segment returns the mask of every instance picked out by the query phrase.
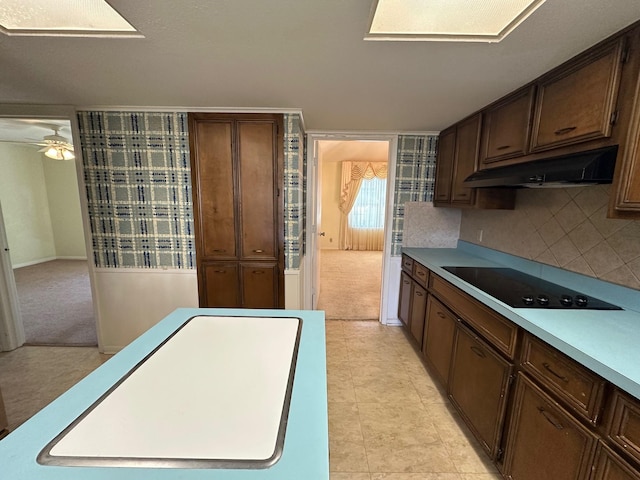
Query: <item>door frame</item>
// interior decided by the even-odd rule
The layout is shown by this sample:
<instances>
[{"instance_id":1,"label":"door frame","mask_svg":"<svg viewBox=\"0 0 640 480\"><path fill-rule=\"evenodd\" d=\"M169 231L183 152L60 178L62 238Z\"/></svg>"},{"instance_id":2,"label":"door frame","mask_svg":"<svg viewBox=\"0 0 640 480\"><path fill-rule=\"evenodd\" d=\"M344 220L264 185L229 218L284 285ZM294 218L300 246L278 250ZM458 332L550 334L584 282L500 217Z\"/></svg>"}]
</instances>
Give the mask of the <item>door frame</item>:
<instances>
[{"instance_id":1,"label":"door frame","mask_svg":"<svg viewBox=\"0 0 640 480\"><path fill-rule=\"evenodd\" d=\"M95 276L95 268L92 261L93 253L91 233L86 195L82 193L86 191L82 166L83 160L80 144L79 126L75 108L67 105L35 105L13 104L0 104L0 117L68 120L71 126L72 140L74 147L76 176L78 185L86 254L88 262L89 276L94 317L99 350L103 352L100 323L100 313L98 307L98 299ZM2 303L0 311L0 351L8 351L22 346L25 341L22 320L20 316L19 303L10 258L3 250L0 254L0 299ZM2 217L0 217L0 242L5 232Z\"/></svg>"},{"instance_id":2,"label":"door frame","mask_svg":"<svg viewBox=\"0 0 640 480\"><path fill-rule=\"evenodd\" d=\"M304 309L314 309L317 302L317 284L319 275L317 222L320 209L318 189L318 141L387 141L389 146L388 159L388 170L385 215L384 242L382 268L382 274L379 323L387 324L389 320L395 320L387 317L389 287L390 283L393 219L398 141L399 134L395 133L330 132L326 131L307 132L307 161L306 170L308 195L306 205L306 249L304 275Z\"/></svg>"}]
</instances>

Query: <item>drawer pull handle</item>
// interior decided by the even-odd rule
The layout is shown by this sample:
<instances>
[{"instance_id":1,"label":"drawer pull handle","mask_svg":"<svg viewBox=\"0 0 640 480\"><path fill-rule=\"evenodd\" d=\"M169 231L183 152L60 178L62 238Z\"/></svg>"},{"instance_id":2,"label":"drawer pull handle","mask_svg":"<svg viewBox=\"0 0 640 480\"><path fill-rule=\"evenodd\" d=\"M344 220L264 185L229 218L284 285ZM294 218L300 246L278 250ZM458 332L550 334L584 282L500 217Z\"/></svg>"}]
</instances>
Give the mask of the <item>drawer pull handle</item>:
<instances>
[{"instance_id":1,"label":"drawer pull handle","mask_svg":"<svg viewBox=\"0 0 640 480\"><path fill-rule=\"evenodd\" d=\"M223 274L227 272L224 270L214 270L214 273L221 273Z\"/></svg>"},{"instance_id":2,"label":"drawer pull handle","mask_svg":"<svg viewBox=\"0 0 640 480\"><path fill-rule=\"evenodd\" d=\"M470 349L477 355L482 358L484 358L486 355L483 350L478 347L474 346L471 346Z\"/></svg>"},{"instance_id":3,"label":"drawer pull handle","mask_svg":"<svg viewBox=\"0 0 640 480\"><path fill-rule=\"evenodd\" d=\"M416 296L420 296L419 297L423 296L422 292L416 292Z\"/></svg>"},{"instance_id":4,"label":"drawer pull handle","mask_svg":"<svg viewBox=\"0 0 640 480\"><path fill-rule=\"evenodd\" d=\"M559 379L564 382L568 384L569 380L566 376L563 376L554 371L551 367L547 362L543 362L543 366L546 370Z\"/></svg>"},{"instance_id":5,"label":"drawer pull handle","mask_svg":"<svg viewBox=\"0 0 640 480\"><path fill-rule=\"evenodd\" d=\"M510 145L504 145L496 148L498 149L496 150L503 150L507 149L511 147Z\"/></svg>"},{"instance_id":6,"label":"drawer pull handle","mask_svg":"<svg viewBox=\"0 0 640 480\"><path fill-rule=\"evenodd\" d=\"M559 129L554 132L554 134L558 136L567 134L568 133L576 129L578 127L573 126L572 127L568 127Z\"/></svg>"},{"instance_id":7,"label":"drawer pull handle","mask_svg":"<svg viewBox=\"0 0 640 480\"><path fill-rule=\"evenodd\" d=\"M252 251L255 253L262 253L265 251L261 249L256 249Z\"/></svg>"},{"instance_id":8,"label":"drawer pull handle","mask_svg":"<svg viewBox=\"0 0 640 480\"><path fill-rule=\"evenodd\" d=\"M222 253L226 252L226 249L213 249L213 251L218 253Z\"/></svg>"},{"instance_id":9,"label":"drawer pull handle","mask_svg":"<svg viewBox=\"0 0 640 480\"><path fill-rule=\"evenodd\" d=\"M559 430L563 430L564 426L559 422L558 421L553 419L546 411L543 407L537 407L538 410L548 422L552 424L555 428Z\"/></svg>"},{"instance_id":10,"label":"drawer pull handle","mask_svg":"<svg viewBox=\"0 0 640 480\"><path fill-rule=\"evenodd\" d=\"M420 276L424 277L425 275L426 274L422 271L417 272L417 275Z\"/></svg>"},{"instance_id":11,"label":"drawer pull handle","mask_svg":"<svg viewBox=\"0 0 640 480\"><path fill-rule=\"evenodd\" d=\"M446 318L446 317L444 313L440 311L437 312L437 316L438 316L443 319Z\"/></svg>"},{"instance_id":12,"label":"drawer pull handle","mask_svg":"<svg viewBox=\"0 0 640 480\"><path fill-rule=\"evenodd\" d=\"M253 272L252 270L252 274L261 275L259 274L263 274L266 272L258 270L254 270Z\"/></svg>"}]
</instances>

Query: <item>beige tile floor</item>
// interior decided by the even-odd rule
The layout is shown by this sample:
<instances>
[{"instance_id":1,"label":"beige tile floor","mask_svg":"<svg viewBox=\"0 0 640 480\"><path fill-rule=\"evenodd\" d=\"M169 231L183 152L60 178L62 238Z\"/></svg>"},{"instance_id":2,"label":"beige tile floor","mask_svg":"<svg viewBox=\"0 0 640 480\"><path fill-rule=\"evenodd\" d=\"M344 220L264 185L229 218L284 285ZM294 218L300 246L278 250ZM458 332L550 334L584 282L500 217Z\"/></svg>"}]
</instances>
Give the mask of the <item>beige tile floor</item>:
<instances>
[{"instance_id":1,"label":"beige tile floor","mask_svg":"<svg viewBox=\"0 0 640 480\"><path fill-rule=\"evenodd\" d=\"M328 376L330 459L331 480L498 480L500 476L457 415L448 404L445 396L426 371L417 353L400 327L384 327L375 322L343 321L327 321L327 364ZM11 428L15 428L109 358L88 347L23 347L12 352L0 353L0 382Z\"/></svg>"}]
</instances>

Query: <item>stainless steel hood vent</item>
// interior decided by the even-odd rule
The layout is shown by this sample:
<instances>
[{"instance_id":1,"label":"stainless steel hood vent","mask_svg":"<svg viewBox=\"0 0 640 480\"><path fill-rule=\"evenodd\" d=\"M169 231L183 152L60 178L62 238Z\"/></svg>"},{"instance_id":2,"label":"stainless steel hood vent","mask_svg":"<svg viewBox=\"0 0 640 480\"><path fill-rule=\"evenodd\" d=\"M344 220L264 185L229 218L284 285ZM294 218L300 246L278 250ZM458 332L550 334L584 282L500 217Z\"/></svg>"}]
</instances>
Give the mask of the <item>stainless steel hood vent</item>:
<instances>
[{"instance_id":1,"label":"stainless steel hood vent","mask_svg":"<svg viewBox=\"0 0 640 480\"><path fill-rule=\"evenodd\" d=\"M604 184L612 182L618 146L616 146L593 150L565 156L478 171L465 179L464 185L468 187L498 187L561 188L575 186L584 186L592 184Z\"/></svg>"}]
</instances>

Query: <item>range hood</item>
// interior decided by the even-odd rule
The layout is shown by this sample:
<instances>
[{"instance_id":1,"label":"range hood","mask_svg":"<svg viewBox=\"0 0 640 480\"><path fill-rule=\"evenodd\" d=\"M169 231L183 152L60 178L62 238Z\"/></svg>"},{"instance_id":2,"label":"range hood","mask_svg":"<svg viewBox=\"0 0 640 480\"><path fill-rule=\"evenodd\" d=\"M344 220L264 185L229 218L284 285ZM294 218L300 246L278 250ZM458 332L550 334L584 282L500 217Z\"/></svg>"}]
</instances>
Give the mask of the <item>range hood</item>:
<instances>
[{"instance_id":1,"label":"range hood","mask_svg":"<svg viewBox=\"0 0 640 480\"><path fill-rule=\"evenodd\" d=\"M465 179L464 186L469 187L518 187L541 188L580 186L592 184L604 184L612 182L618 146L582 152L575 154L502 167L492 168L476 172Z\"/></svg>"}]
</instances>

